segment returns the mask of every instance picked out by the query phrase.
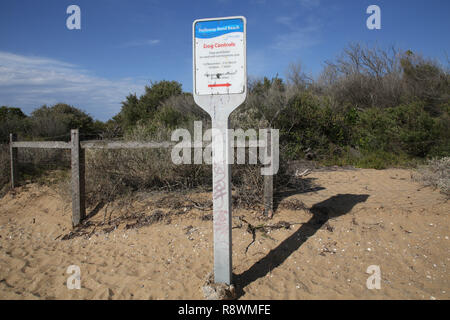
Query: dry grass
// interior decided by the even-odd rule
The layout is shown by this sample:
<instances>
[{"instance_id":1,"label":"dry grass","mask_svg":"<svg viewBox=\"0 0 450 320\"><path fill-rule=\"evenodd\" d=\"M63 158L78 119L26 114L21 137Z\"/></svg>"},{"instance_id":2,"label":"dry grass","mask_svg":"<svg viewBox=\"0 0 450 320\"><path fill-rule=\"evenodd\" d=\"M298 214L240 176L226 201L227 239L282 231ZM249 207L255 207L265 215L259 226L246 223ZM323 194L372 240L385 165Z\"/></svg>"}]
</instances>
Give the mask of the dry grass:
<instances>
[{"instance_id":1,"label":"dry grass","mask_svg":"<svg viewBox=\"0 0 450 320\"><path fill-rule=\"evenodd\" d=\"M86 153L86 187L87 199L89 204L94 204L100 201L108 202L121 195L129 194L134 191L151 190L165 190L169 191L199 187L208 185L211 173L207 165L176 165L171 161L170 154L170 149L148 149L136 150L124 149L122 150L88 150Z\"/></svg>"},{"instance_id":2,"label":"dry grass","mask_svg":"<svg viewBox=\"0 0 450 320\"><path fill-rule=\"evenodd\" d=\"M68 170L70 167L70 150L52 149L43 149L19 148L18 153L18 183L21 184L31 182L35 182L47 184L51 184L60 180L67 179L68 174ZM8 144L0 144L0 197L10 188L10 153ZM52 171L50 174L48 170Z\"/></svg>"},{"instance_id":3,"label":"dry grass","mask_svg":"<svg viewBox=\"0 0 450 320\"><path fill-rule=\"evenodd\" d=\"M445 157L440 159L433 159L428 161L427 165L421 166L413 176L414 180L419 182L426 186L430 186L434 188L439 188L442 193L450 197L450 157Z\"/></svg>"},{"instance_id":4,"label":"dry grass","mask_svg":"<svg viewBox=\"0 0 450 320\"><path fill-rule=\"evenodd\" d=\"M118 198L136 191L151 190L165 190L169 191L192 188L208 185L211 173L207 165L175 165L171 160L171 148L162 148L158 149L146 149L86 150L86 200L89 205L94 205L100 202L106 203ZM143 126L137 126L123 138L129 141L169 141L171 131L162 129L153 133Z\"/></svg>"}]
</instances>

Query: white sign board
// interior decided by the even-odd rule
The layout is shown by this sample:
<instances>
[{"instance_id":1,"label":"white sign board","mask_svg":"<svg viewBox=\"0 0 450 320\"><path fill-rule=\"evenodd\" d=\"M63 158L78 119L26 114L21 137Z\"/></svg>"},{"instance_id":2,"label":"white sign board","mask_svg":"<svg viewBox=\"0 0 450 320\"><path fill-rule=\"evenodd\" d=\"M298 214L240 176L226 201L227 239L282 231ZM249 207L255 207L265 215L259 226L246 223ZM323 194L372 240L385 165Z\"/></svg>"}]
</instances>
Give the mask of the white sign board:
<instances>
[{"instance_id":1,"label":"white sign board","mask_svg":"<svg viewBox=\"0 0 450 320\"><path fill-rule=\"evenodd\" d=\"M246 73L245 58L246 54L245 31L245 18L241 17L207 20L197 20L194 24L194 90L196 95L227 94L241 94L245 92L246 82Z\"/></svg>"},{"instance_id":2,"label":"white sign board","mask_svg":"<svg viewBox=\"0 0 450 320\"><path fill-rule=\"evenodd\" d=\"M216 283L222 283L231 284L232 269L231 204L231 171L232 151L230 145L230 137L228 129L230 113L245 101L247 90L246 63L246 18L241 17L232 17L196 20L193 24L193 94L195 102L211 115L212 124L213 182L213 220L214 242L214 278Z\"/></svg>"}]
</instances>

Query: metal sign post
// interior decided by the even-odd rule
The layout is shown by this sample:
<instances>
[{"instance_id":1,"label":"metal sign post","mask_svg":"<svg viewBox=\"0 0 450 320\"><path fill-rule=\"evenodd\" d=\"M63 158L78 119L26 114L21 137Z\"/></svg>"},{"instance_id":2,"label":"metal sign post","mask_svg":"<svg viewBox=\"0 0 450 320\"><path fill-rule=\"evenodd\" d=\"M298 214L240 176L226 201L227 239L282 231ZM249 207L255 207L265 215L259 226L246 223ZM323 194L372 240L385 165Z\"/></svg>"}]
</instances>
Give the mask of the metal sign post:
<instances>
[{"instance_id":1,"label":"metal sign post","mask_svg":"<svg viewBox=\"0 0 450 320\"><path fill-rule=\"evenodd\" d=\"M213 165L213 220L214 242L214 282L231 284L232 269L231 204L231 157L229 126L229 114L246 100L247 88L246 59L246 19L242 16L195 20L193 24L193 76L194 84L193 89L195 103L209 113L212 119Z\"/></svg>"}]
</instances>

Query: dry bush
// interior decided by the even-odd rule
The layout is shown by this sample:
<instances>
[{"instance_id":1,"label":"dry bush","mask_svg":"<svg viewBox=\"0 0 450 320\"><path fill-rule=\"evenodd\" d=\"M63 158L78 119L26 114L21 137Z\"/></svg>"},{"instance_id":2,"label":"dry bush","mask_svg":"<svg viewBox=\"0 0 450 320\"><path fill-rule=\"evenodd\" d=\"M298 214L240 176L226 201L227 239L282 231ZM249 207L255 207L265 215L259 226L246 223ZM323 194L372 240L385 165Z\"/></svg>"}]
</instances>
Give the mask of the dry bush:
<instances>
[{"instance_id":1,"label":"dry bush","mask_svg":"<svg viewBox=\"0 0 450 320\"><path fill-rule=\"evenodd\" d=\"M445 157L440 159L435 159L429 160L427 164L419 168L417 172L413 175L413 179L421 183L426 186L430 186L435 188L439 188L442 193L449 197L450 197L450 157Z\"/></svg>"},{"instance_id":2,"label":"dry bush","mask_svg":"<svg viewBox=\"0 0 450 320\"><path fill-rule=\"evenodd\" d=\"M19 184L29 180L35 182L47 183L60 182L55 180L67 179L67 174L70 167L70 150L54 149L46 149L18 148L18 164ZM10 176L10 153L8 144L2 144L0 147L0 195L4 194L7 188L9 188ZM57 174L49 174L47 170L57 170Z\"/></svg>"},{"instance_id":3,"label":"dry bush","mask_svg":"<svg viewBox=\"0 0 450 320\"><path fill-rule=\"evenodd\" d=\"M288 68L286 77L287 79L287 83L289 87L293 87L296 91L300 92L304 91L314 85L314 80L312 76L305 73L304 68L300 60L295 63L291 63Z\"/></svg>"},{"instance_id":4,"label":"dry bush","mask_svg":"<svg viewBox=\"0 0 450 320\"><path fill-rule=\"evenodd\" d=\"M173 191L199 188L210 191L212 183L212 170L211 165L184 164L178 165L174 164L171 159L171 148L162 148L160 149L141 149L97 150L91 149L86 151L86 198L88 205L94 205L100 202L109 202L119 197L135 191L152 190L162 190ZM254 206L262 203L263 187L263 177L260 170L261 165L232 165L232 184L235 191L235 203L244 206ZM126 138L135 141L167 141L169 131L160 130L156 135L139 126ZM282 165L275 181L275 186L286 179L281 179L285 172Z\"/></svg>"},{"instance_id":5,"label":"dry bush","mask_svg":"<svg viewBox=\"0 0 450 320\"><path fill-rule=\"evenodd\" d=\"M70 176L70 169L71 161L70 150L66 149L51 149L29 148L18 148L18 158L19 184L23 183L32 182L48 185L58 183L62 180L67 180Z\"/></svg>"},{"instance_id":6,"label":"dry bush","mask_svg":"<svg viewBox=\"0 0 450 320\"><path fill-rule=\"evenodd\" d=\"M168 191L207 186L211 184L211 170L209 165L175 165L171 159L171 148L154 148L150 149L86 150L86 192L88 205L101 201L106 202L133 191L152 190L168 190ZM142 126L138 126L126 136L126 140L133 141L170 141L170 131L162 129L153 134Z\"/></svg>"},{"instance_id":7,"label":"dry bush","mask_svg":"<svg viewBox=\"0 0 450 320\"><path fill-rule=\"evenodd\" d=\"M88 205L93 205L99 202L107 202L134 191L153 190L162 190L173 191L200 188L206 190L211 190L212 180L212 172L211 165L184 164L178 165L173 164L170 155L172 149L152 149L132 150L128 149L118 150L88 150L86 154L86 192ZM236 204L248 206L262 204L263 186L263 178L261 174L259 165L232 165L232 185L236 192Z\"/></svg>"},{"instance_id":8,"label":"dry bush","mask_svg":"<svg viewBox=\"0 0 450 320\"><path fill-rule=\"evenodd\" d=\"M235 196L234 203L245 208L255 208L255 206L264 206L264 177L261 173L262 165L260 164L254 165L244 164L242 165L233 165L232 170L232 184L235 191ZM295 168L289 166L288 162L284 160L284 159L280 152L279 166L278 171L273 177L273 188L274 194L280 191L284 191L292 187L297 189L298 185L294 174Z\"/></svg>"},{"instance_id":9,"label":"dry bush","mask_svg":"<svg viewBox=\"0 0 450 320\"><path fill-rule=\"evenodd\" d=\"M25 167L29 166L37 168L56 169L69 169L71 160L70 153L70 149L55 149L33 148L18 148L18 161L21 167Z\"/></svg>"},{"instance_id":10,"label":"dry bush","mask_svg":"<svg viewBox=\"0 0 450 320\"><path fill-rule=\"evenodd\" d=\"M322 90L322 92L328 95L337 101L338 105L343 105L347 103L361 108L374 107L392 107L398 105L405 93L405 87L401 80L402 74L402 69L400 64L401 56L394 47L385 50L375 47L367 47L357 43L355 44L350 44L334 62L326 61L327 66L324 69L318 80L318 85Z\"/></svg>"},{"instance_id":11,"label":"dry bush","mask_svg":"<svg viewBox=\"0 0 450 320\"><path fill-rule=\"evenodd\" d=\"M147 149L97 150L88 150L86 154L86 192L88 204L93 204L100 201L106 202L114 199L119 196L135 191L150 190L166 190L170 191L205 186L210 180L211 172L207 165L176 165L172 162L170 153L171 149Z\"/></svg>"},{"instance_id":12,"label":"dry bush","mask_svg":"<svg viewBox=\"0 0 450 320\"><path fill-rule=\"evenodd\" d=\"M233 189L235 189L235 197L233 200L236 205L243 207L253 207L256 205L263 205L264 180L264 176L261 175L261 165L252 165L244 164L242 165L234 165L232 168L232 181Z\"/></svg>"}]
</instances>

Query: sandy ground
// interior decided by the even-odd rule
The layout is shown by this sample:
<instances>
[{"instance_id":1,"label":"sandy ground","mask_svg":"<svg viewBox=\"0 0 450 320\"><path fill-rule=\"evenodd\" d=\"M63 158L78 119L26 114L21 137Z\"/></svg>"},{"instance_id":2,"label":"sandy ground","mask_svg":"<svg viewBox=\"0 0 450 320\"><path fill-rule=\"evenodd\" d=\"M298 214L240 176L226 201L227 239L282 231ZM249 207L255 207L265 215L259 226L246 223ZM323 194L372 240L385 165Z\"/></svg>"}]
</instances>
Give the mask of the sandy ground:
<instances>
[{"instance_id":1,"label":"sandy ground","mask_svg":"<svg viewBox=\"0 0 450 320\"><path fill-rule=\"evenodd\" d=\"M438 191L423 187L412 181L410 171L398 169L380 170L354 170L314 171L304 179L315 186L295 192L284 193L276 202L277 210L272 220L258 220L259 212L237 209L233 211L233 268L239 299L450 299L449 202ZM0 201L0 299L203 299L202 286L213 265L212 244L212 221L207 219L212 211L203 207L210 194L173 195L169 194L141 194L125 205L118 203L96 208L89 219L91 224L71 234L71 207L52 188L29 184L5 195ZM370 265L380 266L382 288L369 290L365 284L370 275L366 272ZM71 265L79 265L81 273L81 289L67 289L68 269ZM269 229L281 221L288 222L292 225L287 228ZM256 228L254 243L251 229L239 216ZM188 197L196 202L186 201Z\"/></svg>"}]
</instances>

